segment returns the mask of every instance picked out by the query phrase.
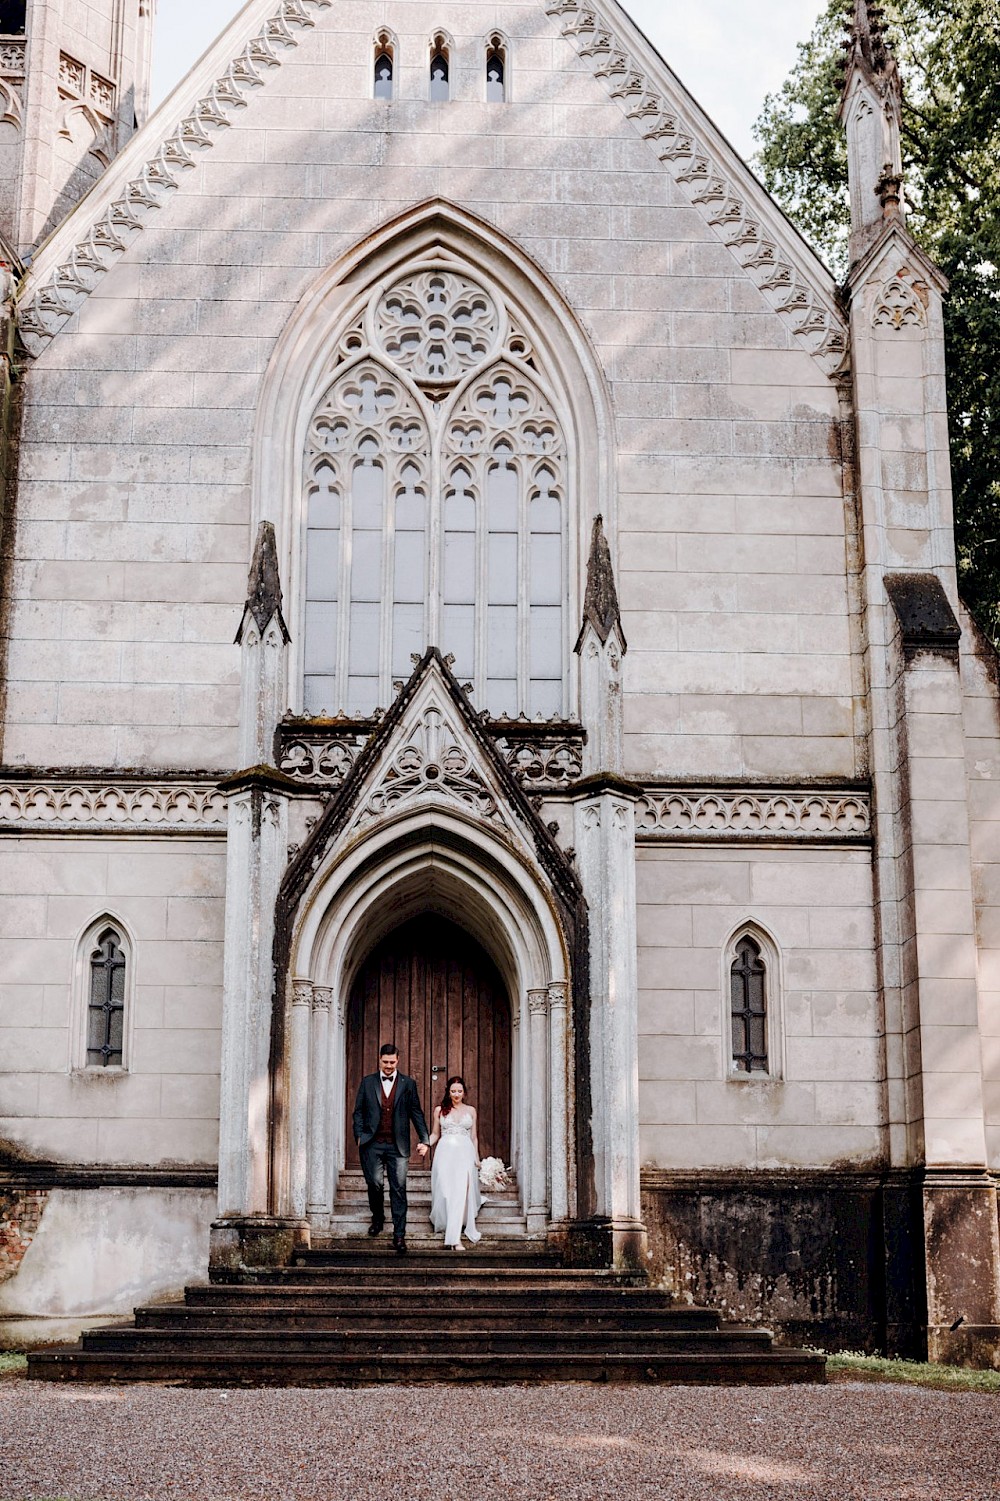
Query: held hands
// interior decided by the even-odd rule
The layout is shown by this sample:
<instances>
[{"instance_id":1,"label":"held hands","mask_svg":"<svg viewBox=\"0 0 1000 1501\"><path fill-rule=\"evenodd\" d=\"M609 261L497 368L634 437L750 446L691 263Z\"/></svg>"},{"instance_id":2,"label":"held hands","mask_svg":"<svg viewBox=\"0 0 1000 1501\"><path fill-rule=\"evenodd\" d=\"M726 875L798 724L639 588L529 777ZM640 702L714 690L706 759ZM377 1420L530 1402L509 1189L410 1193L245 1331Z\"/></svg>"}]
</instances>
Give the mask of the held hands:
<instances>
[{"instance_id":1,"label":"held hands","mask_svg":"<svg viewBox=\"0 0 1000 1501\"><path fill-rule=\"evenodd\" d=\"M416 1150L421 1159L425 1158L429 1151L429 1147L427 1143L419 1143Z\"/></svg>"}]
</instances>

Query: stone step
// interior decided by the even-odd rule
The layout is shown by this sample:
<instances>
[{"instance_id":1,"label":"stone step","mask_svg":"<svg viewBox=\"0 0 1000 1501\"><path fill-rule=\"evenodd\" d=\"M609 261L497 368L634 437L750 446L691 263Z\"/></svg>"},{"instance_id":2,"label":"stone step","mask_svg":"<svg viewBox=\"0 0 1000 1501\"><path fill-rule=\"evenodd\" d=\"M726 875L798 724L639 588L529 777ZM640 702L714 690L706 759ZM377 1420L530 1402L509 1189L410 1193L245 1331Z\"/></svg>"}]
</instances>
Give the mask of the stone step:
<instances>
[{"instance_id":1,"label":"stone step","mask_svg":"<svg viewBox=\"0 0 1000 1501\"><path fill-rule=\"evenodd\" d=\"M61 1381L142 1381L225 1386L363 1385L380 1382L796 1382L825 1380L824 1359L804 1352L775 1350L768 1331L722 1322L715 1311L675 1302L640 1278L624 1278L613 1272L563 1266L556 1252L522 1242L515 1253L495 1243L482 1254L444 1256L438 1248L401 1258L365 1239L301 1253L299 1265L187 1289L183 1302L137 1309L134 1324L89 1330L74 1349L38 1351L29 1356L29 1377Z\"/></svg>"},{"instance_id":2,"label":"stone step","mask_svg":"<svg viewBox=\"0 0 1000 1501\"><path fill-rule=\"evenodd\" d=\"M415 1296L435 1296L472 1285L513 1294L519 1289L535 1286L570 1289L587 1285L573 1276L572 1270L552 1271L541 1284L536 1270L480 1266L474 1274L472 1270L455 1271L414 1266L409 1273L396 1272L393 1266L369 1271L361 1267L297 1266L253 1273L255 1284L262 1287L327 1287L332 1276L344 1275L344 1286L350 1286L357 1296L374 1297L407 1293L412 1288ZM210 1285L217 1287L244 1281L245 1276L229 1278L221 1277ZM401 1259L399 1264L405 1265L410 1258Z\"/></svg>"},{"instance_id":3,"label":"stone step","mask_svg":"<svg viewBox=\"0 0 1000 1501\"><path fill-rule=\"evenodd\" d=\"M481 1233L512 1240L523 1239L527 1235L526 1219L518 1214L498 1214L477 1217L477 1227ZM329 1222L329 1237L324 1236L322 1244L331 1244L341 1238L352 1238L366 1234L371 1218L366 1208L364 1214L333 1213ZM411 1204L409 1213L406 1236L409 1245L423 1244L428 1249L444 1246L441 1232L432 1232L428 1218L415 1211ZM391 1222L387 1213L384 1235L391 1236Z\"/></svg>"},{"instance_id":4,"label":"stone step","mask_svg":"<svg viewBox=\"0 0 1000 1501\"><path fill-rule=\"evenodd\" d=\"M533 1267L541 1271L562 1270L562 1260L557 1252L548 1252L544 1241L521 1238L514 1244L496 1245L494 1235L475 1244L464 1242L464 1251L458 1252L445 1248L441 1236L428 1237L406 1233L408 1255L402 1258L393 1248L391 1232L387 1230L377 1237L357 1236L330 1239L296 1254L294 1266L343 1268L352 1265L367 1268L396 1266L402 1271L419 1265L422 1274L428 1270L441 1271L460 1270L465 1264L461 1259L464 1254L473 1257L479 1268L516 1268Z\"/></svg>"},{"instance_id":5,"label":"stone step","mask_svg":"<svg viewBox=\"0 0 1000 1501\"><path fill-rule=\"evenodd\" d=\"M721 1322L713 1313L666 1307L622 1307L613 1305L555 1306L540 1301L519 1299L514 1307L501 1301L478 1300L471 1306L462 1307L456 1299L432 1301L424 1308L413 1307L411 1300L370 1308L359 1307L357 1301L344 1300L342 1306L331 1306L329 1300L312 1306L249 1302L238 1305L153 1305L135 1310L136 1329L212 1331L273 1328L292 1330L384 1332L390 1319L393 1335L446 1329L463 1337L477 1329L522 1329L530 1333L575 1329L611 1329L634 1332L639 1330L714 1333Z\"/></svg>"},{"instance_id":6,"label":"stone step","mask_svg":"<svg viewBox=\"0 0 1000 1501\"><path fill-rule=\"evenodd\" d=\"M543 1287L521 1288L513 1296L508 1288L437 1286L425 1283L412 1287L379 1289L376 1298L369 1287L348 1283L343 1285L310 1287L239 1284L187 1288L184 1303L153 1305L137 1310L137 1317L164 1318L183 1313L227 1315L245 1319L265 1314L277 1320L284 1318L354 1317L376 1321L384 1315L395 1320L425 1320L425 1316L462 1321L546 1317L561 1322L593 1319L657 1317L673 1326L702 1329L719 1327L722 1319L715 1310L673 1302L659 1293L638 1288L625 1291Z\"/></svg>"},{"instance_id":7,"label":"stone step","mask_svg":"<svg viewBox=\"0 0 1000 1501\"><path fill-rule=\"evenodd\" d=\"M223 1333L226 1354L240 1354L248 1358L318 1354L341 1355L354 1353L361 1359L384 1355L447 1355L457 1347L455 1331L449 1328L423 1329L344 1329L338 1330L263 1328L251 1326ZM604 1354L623 1356L635 1351L635 1331L606 1327L542 1330L515 1327L503 1329L472 1326L462 1330L462 1347L479 1355L547 1355ZM220 1348L219 1331L204 1328L158 1329L111 1326L88 1331L81 1347L89 1353L170 1354L199 1358ZM767 1330L744 1328L721 1331L643 1330L642 1349L648 1355L671 1353L763 1353L770 1349L771 1339Z\"/></svg>"},{"instance_id":8,"label":"stone step","mask_svg":"<svg viewBox=\"0 0 1000 1501\"><path fill-rule=\"evenodd\" d=\"M576 1382L666 1384L730 1384L780 1385L825 1382L825 1358L810 1352L779 1350L745 1353L690 1353L652 1354L643 1350L621 1355L603 1353L503 1355L454 1350L445 1355L407 1354L284 1355L251 1359L220 1349L210 1354L102 1353L77 1348L39 1351L29 1356L29 1378L50 1381L116 1382L130 1381L192 1386L247 1387L365 1386L386 1383L425 1384L429 1383L482 1384Z\"/></svg>"}]
</instances>

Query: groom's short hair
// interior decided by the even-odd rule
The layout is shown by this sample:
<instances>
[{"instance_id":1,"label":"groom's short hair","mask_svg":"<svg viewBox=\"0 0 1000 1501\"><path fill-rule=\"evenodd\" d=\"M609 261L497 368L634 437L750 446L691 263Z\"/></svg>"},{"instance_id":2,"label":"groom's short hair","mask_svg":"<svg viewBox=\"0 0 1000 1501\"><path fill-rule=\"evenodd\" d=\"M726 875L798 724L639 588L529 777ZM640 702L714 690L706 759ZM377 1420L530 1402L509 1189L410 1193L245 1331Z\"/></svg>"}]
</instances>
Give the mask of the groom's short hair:
<instances>
[{"instance_id":1,"label":"groom's short hair","mask_svg":"<svg viewBox=\"0 0 1000 1501\"><path fill-rule=\"evenodd\" d=\"M384 1042L381 1046L379 1052L380 1058L389 1055L394 1055L398 1056L399 1050L397 1046L394 1042Z\"/></svg>"}]
</instances>

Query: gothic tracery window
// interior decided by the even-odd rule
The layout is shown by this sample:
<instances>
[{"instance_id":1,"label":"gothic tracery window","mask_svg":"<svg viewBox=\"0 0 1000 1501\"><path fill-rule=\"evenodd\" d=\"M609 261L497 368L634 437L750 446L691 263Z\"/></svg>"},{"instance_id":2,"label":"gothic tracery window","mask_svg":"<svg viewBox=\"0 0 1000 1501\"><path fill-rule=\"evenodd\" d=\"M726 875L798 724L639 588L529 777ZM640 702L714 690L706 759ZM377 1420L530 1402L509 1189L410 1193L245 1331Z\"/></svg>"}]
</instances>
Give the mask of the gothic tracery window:
<instances>
[{"instance_id":1,"label":"gothic tracery window","mask_svg":"<svg viewBox=\"0 0 1000 1501\"><path fill-rule=\"evenodd\" d=\"M306 449L306 590L304 707L307 713L365 715L391 702L396 684L412 671L412 658L433 643L455 658L455 674L473 684L477 704L495 716L552 717L566 712L566 458L562 422L529 340L509 311L501 292L450 264L420 266L375 291L341 342L333 376L312 417Z\"/></svg>"},{"instance_id":2,"label":"gothic tracery window","mask_svg":"<svg viewBox=\"0 0 1000 1501\"><path fill-rule=\"evenodd\" d=\"M100 931L90 958L87 1040L87 1062L89 1066L105 1067L123 1064L126 981L126 961L121 935L111 926Z\"/></svg>"},{"instance_id":3,"label":"gothic tracery window","mask_svg":"<svg viewBox=\"0 0 1000 1501\"><path fill-rule=\"evenodd\" d=\"M502 36L498 33L490 37L487 46L486 70L487 88L487 102L504 103L507 99L506 76L507 50Z\"/></svg>"},{"instance_id":4,"label":"gothic tracery window","mask_svg":"<svg viewBox=\"0 0 1000 1501\"><path fill-rule=\"evenodd\" d=\"M374 85L374 98L379 99L391 100L393 96L393 67L391 58L387 53L383 52L378 55L375 62Z\"/></svg>"},{"instance_id":5,"label":"gothic tracery window","mask_svg":"<svg viewBox=\"0 0 1000 1501\"><path fill-rule=\"evenodd\" d=\"M0 0L0 34L9 36L23 34L26 26L26 0Z\"/></svg>"},{"instance_id":6,"label":"gothic tracery window","mask_svg":"<svg viewBox=\"0 0 1000 1501\"><path fill-rule=\"evenodd\" d=\"M751 936L746 935L738 941L731 969L732 1060L735 1073L769 1073L767 1025L767 970L761 947Z\"/></svg>"},{"instance_id":7,"label":"gothic tracery window","mask_svg":"<svg viewBox=\"0 0 1000 1501\"><path fill-rule=\"evenodd\" d=\"M447 38L443 34L439 34L433 40L431 49L430 72L430 101L443 102L450 100L450 49Z\"/></svg>"},{"instance_id":8,"label":"gothic tracery window","mask_svg":"<svg viewBox=\"0 0 1000 1501\"><path fill-rule=\"evenodd\" d=\"M375 46L373 98L383 100L392 100L394 96L394 81L396 46L393 34L383 28L375 37Z\"/></svg>"}]
</instances>

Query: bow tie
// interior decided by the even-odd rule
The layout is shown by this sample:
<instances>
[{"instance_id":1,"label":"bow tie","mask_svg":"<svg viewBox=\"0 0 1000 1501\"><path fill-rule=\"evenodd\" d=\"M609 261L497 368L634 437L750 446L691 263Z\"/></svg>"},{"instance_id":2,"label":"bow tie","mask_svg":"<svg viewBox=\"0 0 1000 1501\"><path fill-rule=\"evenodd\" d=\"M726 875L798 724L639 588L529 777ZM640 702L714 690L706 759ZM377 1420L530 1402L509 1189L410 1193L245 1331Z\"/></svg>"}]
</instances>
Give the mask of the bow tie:
<instances>
[{"instance_id":1,"label":"bow tie","mask_svg":"<svg viewBox=\"0 0 1000 1501\"><path fill-rule=\"evenodd\" d=\"M381 1077L384 1082L392 1082L395 1076L396 1075L388 1075L382 1074Z\"/></svg>"}]
</instances>

